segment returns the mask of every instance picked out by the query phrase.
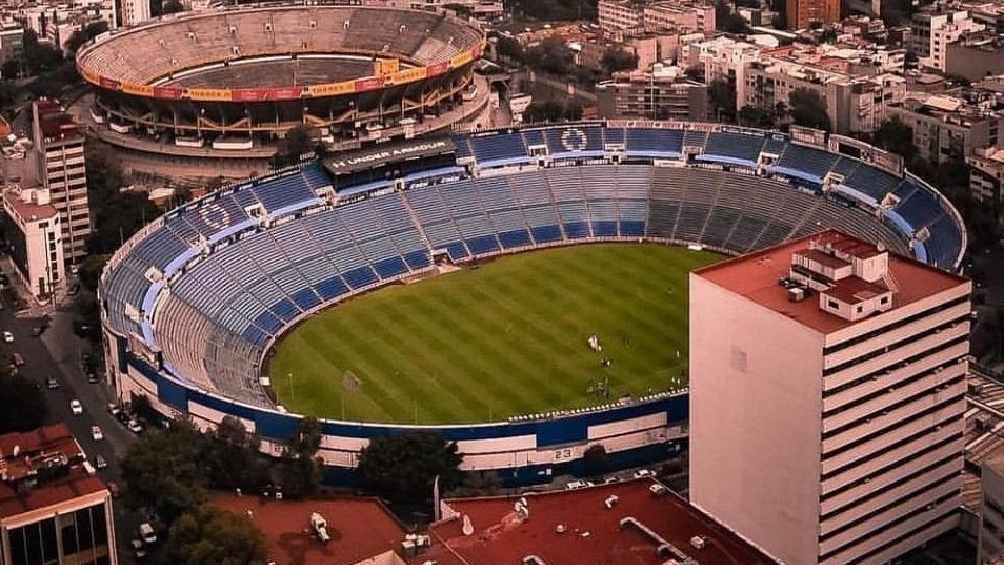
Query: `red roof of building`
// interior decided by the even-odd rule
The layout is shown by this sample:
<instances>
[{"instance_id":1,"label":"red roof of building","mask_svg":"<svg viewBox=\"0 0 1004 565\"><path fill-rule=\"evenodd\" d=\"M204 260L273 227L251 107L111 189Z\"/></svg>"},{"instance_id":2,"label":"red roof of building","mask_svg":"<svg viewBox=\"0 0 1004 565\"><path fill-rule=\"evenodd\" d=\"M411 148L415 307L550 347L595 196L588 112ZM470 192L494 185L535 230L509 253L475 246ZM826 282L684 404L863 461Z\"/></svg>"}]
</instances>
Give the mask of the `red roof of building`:
<instances>
[{"instance_id":1,"label":"red roof of building","mask_svg":"<svg viewBox=\"0 0 1004 565\"><path fill-rule=\"evenodd\" d=\"M875 245L834 229L825 231L782 243L776 246L726 260L694 271L697 276L742 296L764 307L775 311L821 333L830 333L849 327L855 323L820 309L817 301L811 299L798 302L790 302L785 288L778 281L789 274L792 253L807 250L812 239L854 256L866 258L881 252ZM892 295L893 311L925 298L967 283L967 279L890 252L888 266L894 291Z\"/></svg>"},{"instance_id":2,"label":"red roof of building","mask_svg":"<svg viewBox=\"0 0 1004 565\"><path fill-rule=\"evenodd\" d=\"M281 564L302 565L353 565L369 557L400 547L405 531L401 525L377 499L366 497L345 497L279 501L252 495L219 494L212 497L211 503L219 508L243 514L251 510L254 523L265 535L269 550L269 556ZM323 545L313 534L308 525L312 512L319 512L325 519L331 540Z\"/></svg>"},{"instance_id":3,"label":"red roof of building","mask_svg":"<svg viewBox=\"0 0 1004 565\"><path fill-rule=\"evenodd\" d=\"M0 482L0 518L5 518L54 505L77 497L105 490L105 486L99 478L87 474L79 463L84 458L80 446L66 425L61 423L22 433L17 432L0 435L0 471L2 475ZM64 457L65 474L54 476L38 485L19 489L26 481L37 480L46 459L60 456Z\"/></svg>"},{"instance_id":4,"label":"red roof of building","mask_svg":"<svg viewBox=\"0 0 1004 565\"><path fill-rule=\"evenodd\" d=\"M3 197L21 218L26 221L40 220L58 216L58 210L51 205L23 201L18 193L13 190L9 190L4 193Z\"/></svg>"},{"instance_id":5,"label":"red roof of building","mask_svg":"<svg viewBox=\"0 0 1004 565\"><path fill-rule=\"evenodd\" d=\"M433 547L408 560L409 565L420 565L431 559L441 565L491 565L521 563L526 556L535 555L549 565L662 565L672 556L658 553L658 543L635 527L621 527L622 518L631 517L668 542L703 565L722 565L774 563L769 557L714 521L680 497L667 491L658 495L649 490L654 481L639 480L584 489L526 495L529 512L527 518L521 520L514 509L518 497L497 497L448 500L446 504L461 515L468 515L474 530L470 536L462 533L462 519L456 518L432 526ZM703 550L693 547L690 540L699 535L704 541ZM612 495L617 497L616 505L609 510L603 502Z\"/></svg>"}]
</instances>

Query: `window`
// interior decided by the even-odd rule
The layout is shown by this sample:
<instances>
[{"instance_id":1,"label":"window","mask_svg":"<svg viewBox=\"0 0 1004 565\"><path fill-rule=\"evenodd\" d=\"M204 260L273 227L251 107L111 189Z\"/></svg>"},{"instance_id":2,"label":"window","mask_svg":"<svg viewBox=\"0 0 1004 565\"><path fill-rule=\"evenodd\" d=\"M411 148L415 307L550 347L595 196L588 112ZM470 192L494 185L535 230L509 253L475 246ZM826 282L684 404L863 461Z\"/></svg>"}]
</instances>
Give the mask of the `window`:
<instances>
[{"instance_id":1,"label":"window","mask_svg":"<svg viewBox=\"0 0 1004 565\"><path fill-rule=\"evenodd\" d=\"M827 301L827 306L832 309L839 309L839 303L836 301L831 299Z\"/></svg>"}]
</instances>

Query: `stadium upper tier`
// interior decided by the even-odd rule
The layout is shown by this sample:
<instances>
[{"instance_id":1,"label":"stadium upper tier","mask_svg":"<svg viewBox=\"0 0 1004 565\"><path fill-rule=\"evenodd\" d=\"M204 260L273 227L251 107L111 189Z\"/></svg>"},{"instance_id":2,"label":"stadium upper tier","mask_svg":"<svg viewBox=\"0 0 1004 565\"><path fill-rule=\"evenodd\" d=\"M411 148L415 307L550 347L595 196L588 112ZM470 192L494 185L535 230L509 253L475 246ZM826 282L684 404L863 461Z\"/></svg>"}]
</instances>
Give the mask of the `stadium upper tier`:
<instances>
[{"instance_id":1,"label":"stadium upper tier","mask_svg":"<svg viewBox=\"0 0 1004 565\"><path fill-rule=\"evenodd\" d=\"M106 266L100 289L106 329L148 350L143 357L184 384L260 406L271 405L259 382L259 365L274 339L298 319L328 304L429 269L439 259L460 263L509 252L595 241L650 241L701 245L729 253L742 253L827 228L837 228L948 270L959 266L966 234L956 211L938 192L912 176L891 174L859 159L792 142L785 135L746 130L675 129L671 127L621 128L598 123L455 135L455 165L363 185L332 188L332 179L318 163L224 189L162 216L128 241Z\"/></svg>"},{"instance_id":2,"label":"stadium upper tier","mask_svg":"<svg viewBox=\"0 0 1004 565\"><path fill-rule=\"evenodd\" d=\"M431 12L402 9L338 6L284 6L210 11L163 18L153 23L113 33L80 50L76 63L83 77L96 86L141 96L219 100L226 97L222 92L236 87L224 80L209 87L183 89L169 84L176 75L202 68L218 68L231 63L274 56L340 54L353 54L374 58L398 60L400 66L380 75L381 83L399 84L417 81L468 64L480 56L485 36L479 29L456 18ZM286 98L336 95L354 91L337 77L328 84L315 84L287 94ZM277 79L278 75L271 77L264 76L254 90L259 91L293 86ZM370 77L376 73L366 72L352 79Z\"/></svg>"}]
</instances>

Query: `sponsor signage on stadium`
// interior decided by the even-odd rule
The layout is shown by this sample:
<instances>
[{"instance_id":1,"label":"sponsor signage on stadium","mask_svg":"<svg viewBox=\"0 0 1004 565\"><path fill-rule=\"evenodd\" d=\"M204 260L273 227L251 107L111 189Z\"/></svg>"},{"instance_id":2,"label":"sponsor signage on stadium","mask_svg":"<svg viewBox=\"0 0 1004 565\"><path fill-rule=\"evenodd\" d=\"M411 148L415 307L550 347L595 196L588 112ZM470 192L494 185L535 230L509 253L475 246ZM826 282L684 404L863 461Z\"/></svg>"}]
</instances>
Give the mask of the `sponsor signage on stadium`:
<instances>
[{"instance_id":1,"label":"sponsor signage on stadium","mask_svg":"<svg viewBox=\"0 0 1004 565\"><path fill-rule=\"evenodd\" d=\"M154 88L150 86L141 85L133 83L122 83L122 90L127 93L145 96L154 96Z\"/></svg>"},{"instance_id":2,"label":"sponsor signage on stadium","mask_svg":"<svg viewBox=\"0 0 1004 565\"><path fill-rule=\"evenodd\" d=\"M430 77L441 75L449 70L449 63L443 62L444 63L439 63L426 67L427 71L427 76Z\"/></svg>"},{"instance_id":3,"label":"sponsor signage on stadium","mask_svg":"<svg viewBox=\"0 0 1004 565\"><path fill-rule=\"evenodd\" d=\"M185 89L174 87L154 87L154 96L159 98L178 99L182 98Z\"/></svg>"},{"instance_id":4,"label":"sponsor signage on stadium","mask_svg":"<svg viewBox=\"0 0 1004 565\"><path fill-rule=\"evenodd\" d=\"M199 88L191 89L185 89L185 97L198 101L232 101L233 97L233 91L229 89L213 89Z\"/></svg>"},{"instance_id":5,"label":"sponsor signage on stadium","mask_svg":"<svg viewBox=\"0 0 1004 565\"><path fill-rule=\"evenodd\" d=\"M355 80L355 92L365 92L382 88L384 84L384 77L368 77L366 78Z\"/></svg>"},{"instance_id":6,"label":"sponsor signage on stadium","mask_svg":"<svg viewBox=\"0 0 1004 565\"><path fill-rule=\"evenodd\" d=\"M421 68L416 68L399 71L387 77L387 83L396 85L419 81L426 78L426 67L419 67Z\"/></svg>"},{"instance_id":7,"label":"sponsor signage on stadium","mask_svg":"<svg viewBox=\"0 0 1004 565\"><path fill-rule=\"evenodd\" d=\"M324 162L325 167L333 174L346 174L373 167L388 162L398 162L404 159L426 157L455 151L455 144L447 138L417 143L412 143L371 150L367 150L350 153L340 158L331 158Z\"/></svg>"},{"instance_id":8,"label":"sponsor signage on stadium","mask_svg":"<svg viewBox=\"0 0 1004 565\"><path fill-rule=\"evenodd\" d=\"M309 86L306 90L308 96L314 97L333 96L355 93L355 81L346 81L344 82Z\"/></svg>"}]
</instances>

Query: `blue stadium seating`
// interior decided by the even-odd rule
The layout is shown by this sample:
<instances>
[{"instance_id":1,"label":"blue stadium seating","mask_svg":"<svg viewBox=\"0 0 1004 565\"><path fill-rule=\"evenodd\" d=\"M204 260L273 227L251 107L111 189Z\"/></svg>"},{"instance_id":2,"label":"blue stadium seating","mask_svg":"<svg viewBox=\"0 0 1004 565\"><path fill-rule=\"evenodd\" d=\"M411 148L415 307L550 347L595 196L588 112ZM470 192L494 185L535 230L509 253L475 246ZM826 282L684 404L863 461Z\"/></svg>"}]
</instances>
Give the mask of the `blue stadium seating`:
<instances>
[{"instance_id":1,"label":"blue stadium seating","mask_svg":"<svg viewBox=\"0 0 1004 565\"><path fill-rule=\"evenodd\" d=\"M627 129L626 134L626 150L628 154L645 154L665 156L678 156L682 153L683 139L683 131L679 130L653 128L649 129L637 128L639 129Z\"/></svg>"},{"instance_id":2,"label":"blue stadium seating","mask_svg":"<svg viewBox=\"0 0 1004 565\"><path fill-rule=\"evenodd\" d=\"M478 162L484 164L495 162L509 162L523 160L527 157L522 136L518 133L497 133L489 135L469 137L469 141Z\"/></svg>"},{"instance_id":3,"label":"blue stadium seating","mask_svg":"<svg viewBox=\"0 0 1004 565\"><path fill-rule=\"evenodd\" d=\"M793 171L801 172L809 178L823 178L836 162L839 156L818 149L796 144L788 144L778 161L778 167Z\"/></svg>"},{"instance_id":4,"label":"blue stadium seating","mask_svg":"<svg viewBox=\"0 0 1004 565\"><path fill-rule=\"evenodd\" d=\"M710 134L704 149L704 157L725 157L724 162L735 162L741 164L755 165L759 159L760 152L764 144L764 139L760 136L732 133L721 132Z\"/></svg>"},{"instance_id":5,"label":"blue stadium seating","mask_svg":"<svg viewBox=\"0 0 1004 565\"><path fill-rule=\"evenodd\" d=\"M852 188L862 192L871 197L877 202L881 202L888 193L893 191L900 182L900 179L879 169L869 166L860 166L852 174L845 179L844 184Z\"/></svg>"}]
</instances>

